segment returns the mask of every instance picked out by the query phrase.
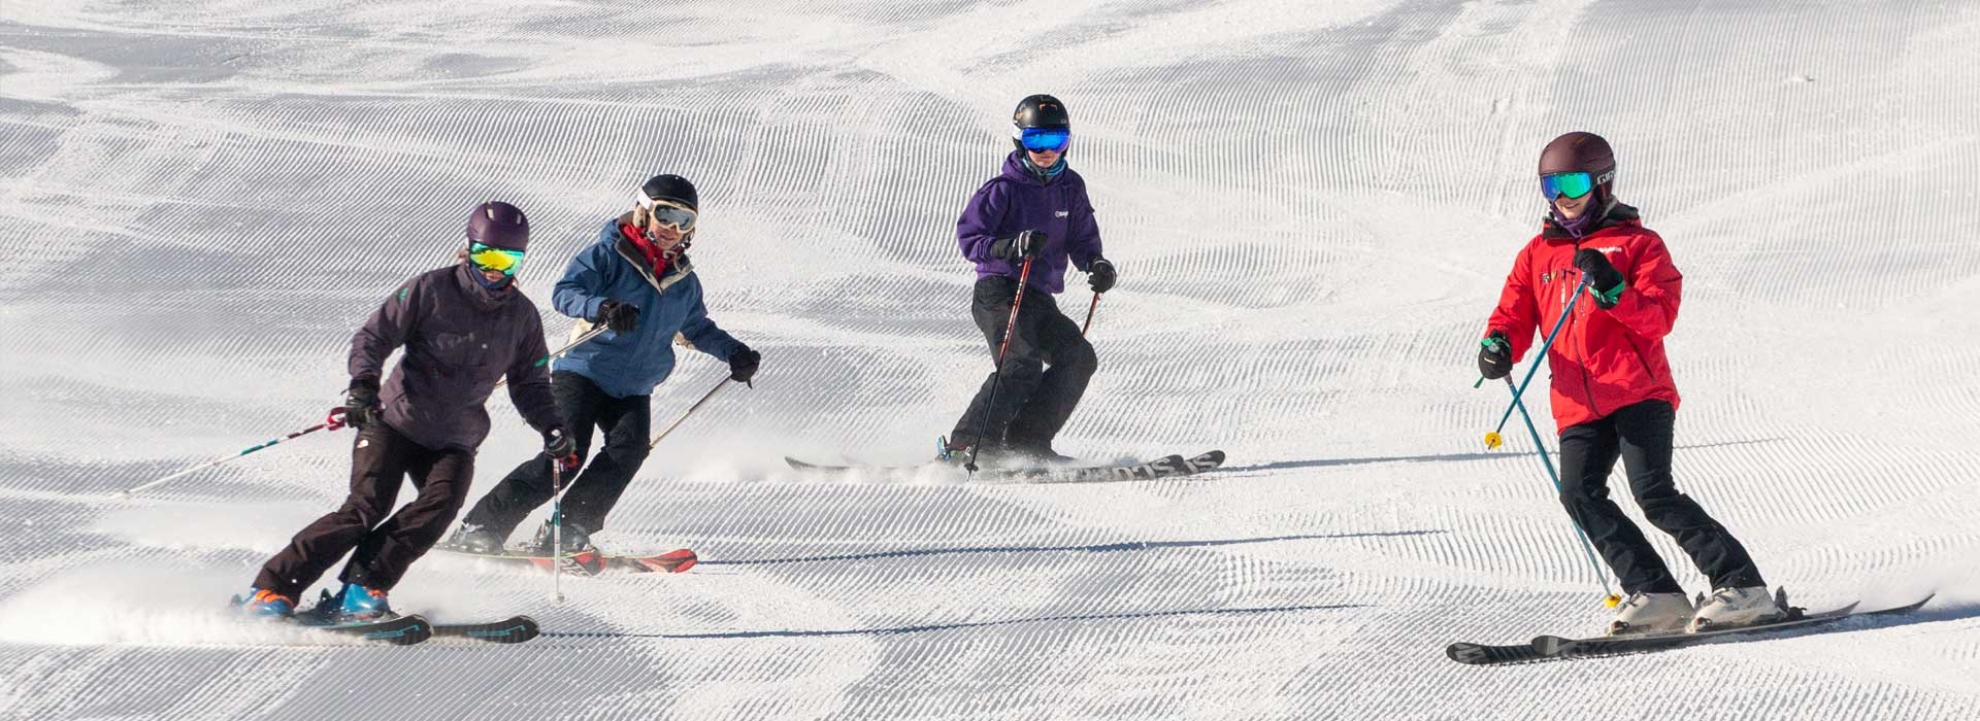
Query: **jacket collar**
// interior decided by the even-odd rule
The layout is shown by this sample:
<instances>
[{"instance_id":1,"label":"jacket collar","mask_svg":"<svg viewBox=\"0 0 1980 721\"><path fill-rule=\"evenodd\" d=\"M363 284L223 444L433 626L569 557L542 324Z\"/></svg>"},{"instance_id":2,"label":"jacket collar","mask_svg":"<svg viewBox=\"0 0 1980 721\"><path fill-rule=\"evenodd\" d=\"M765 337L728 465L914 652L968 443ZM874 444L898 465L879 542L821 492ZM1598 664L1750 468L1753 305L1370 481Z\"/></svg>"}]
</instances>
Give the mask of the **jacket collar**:
<instances>
[{"instance_id":1,"label":"jacket collar","mask_svg":"<svg viewBox=\"0 0 1980 721\"><path fill-rule=\"evenodd\" d=\"M623 259L651 285L658 291L664 293L667 288L683 279L693 272L692 262L685 254L674 257L664 277L657 277L639 249L621 232L616 238L615 249L619 255Z\"/></svg>"},{"instance_id":2,"label":"jacket collar","mask_svg":"<svg viewBox=\"0 0 1980 721\"><path fill-rule=\"evenodd\" d=\"M1002 174L1008 178L1033 185L1044 186L1060 180L1069 168L1068 162L1064 155L1054 167L1059 171L1043 177L1028 160L1023 151L1013 150L1007 157L1003 165Z\"/></svg>"},{"instance_id":3,"label":"jacket collar","mask_svg":"<svg viewBox=\"0 0 1980 721\"><path fill-rule=\"evenodd\" d=\"M1640 212L1634 207L1616 201L1611 203L1603 217L1592 226L1582 237L1584 238L1611 227L1641 227ZM1575 240L1576 238L1553 219L1550 214L1543 219L1542 237L1552 240Z\"/></svg>"},{"instance_id":4,"label":"jacket collar","mask_svg":"<svg viewBox=\"0 0 1980 721\"><path fill-rule=\"evenodd\" d=\"M515 280L512 276L507 284L498 289L491 289L475 277L475 272L468 262L464 260L457 264L453 276L456 284L476 309L485 312L497 311L510 302L515 295Z\"/></svg>"}]
</instances>

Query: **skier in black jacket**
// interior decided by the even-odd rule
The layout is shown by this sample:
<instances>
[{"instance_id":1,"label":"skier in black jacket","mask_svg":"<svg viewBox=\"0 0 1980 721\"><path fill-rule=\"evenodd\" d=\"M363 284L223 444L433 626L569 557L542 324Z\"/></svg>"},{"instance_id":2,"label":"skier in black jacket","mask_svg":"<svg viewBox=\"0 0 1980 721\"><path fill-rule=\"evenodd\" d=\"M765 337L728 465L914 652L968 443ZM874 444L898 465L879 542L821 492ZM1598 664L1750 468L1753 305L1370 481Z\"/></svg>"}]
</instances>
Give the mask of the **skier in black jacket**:
<instances>
[{"instance_id":1,"label":"skier in black jacket","mask_svg":"<svg viewBox=\"0 0 1980 721\"><path fill-rule=\"evenodd\" d=\"M340 577L344 586L318 612L347 622L391 617L386 595L411 564L439 540L462 506L472 477L474 453L490 429L484 402L506 374L511 398L526 420L544 435L547 456L572 461L573 444L557 412L547 371L537 363L548 354L537 309L513 283L528 245L528 220L520 210L504 202L489 202L477 207L469 219L461 263L420 274L394 292L353 337L349 360L350 383L342 420L360 431L355 441L349 494L342 506L309 525L263 566L247 598L236 600L247 613L273 618L293 615L298 597L346 552L352 555ZM394 514L392 510L403 477L409 477L419 496ZM380 386L385 359L400 346L406 350L395 373Z\"/></svg>"}]
</instances>

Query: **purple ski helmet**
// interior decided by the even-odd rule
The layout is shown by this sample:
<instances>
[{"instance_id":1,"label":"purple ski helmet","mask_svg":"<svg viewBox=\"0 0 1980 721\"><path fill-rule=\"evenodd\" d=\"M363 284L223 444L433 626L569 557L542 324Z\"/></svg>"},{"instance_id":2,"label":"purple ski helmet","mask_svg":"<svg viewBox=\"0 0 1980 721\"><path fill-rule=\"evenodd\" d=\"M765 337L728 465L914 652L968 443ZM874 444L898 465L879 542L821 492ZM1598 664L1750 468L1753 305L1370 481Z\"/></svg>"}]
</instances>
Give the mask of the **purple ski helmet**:
<instances>
[{"instance_id":1,"label":"purple ski helmet","mask_svg":"<svg viewBox=\"0 0 1980 721\"><path fill-rule=\"evenodd\" d=\"M1538 175L1543 176L1565 173L1583 172L1588 174L1596 189L1598 201L1605 202L1612 197L1617 165L1613 151L1607 140L1593 133L1577 131L1561 135L1546 145L1541 154L1538 165Z\"/></svg>"},{"instance_id":2,"label":"purple ski helmet","mask_svg":"<svg viewBox=\"0 0 1980 721\"><path fill-rule=\"evenodd\" d=\"M471 214L466 231L468 241L505 249L519 251L527 251L529 232L528 219L521 210L510 204L499 201L491 201L479 205Z\"/></svg>"}]
</instances>

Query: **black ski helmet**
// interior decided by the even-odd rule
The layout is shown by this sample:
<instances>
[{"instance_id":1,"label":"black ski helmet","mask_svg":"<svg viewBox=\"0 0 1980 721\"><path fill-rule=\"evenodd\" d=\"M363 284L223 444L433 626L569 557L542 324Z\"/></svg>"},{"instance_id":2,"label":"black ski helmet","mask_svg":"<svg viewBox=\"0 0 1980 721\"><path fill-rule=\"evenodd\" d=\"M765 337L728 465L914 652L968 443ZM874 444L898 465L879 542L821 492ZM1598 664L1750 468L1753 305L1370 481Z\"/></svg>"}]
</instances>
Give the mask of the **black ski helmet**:
<instances>
[{"instance_id":1,"label":"black ski helmet","mask_svg":"<svg viewBox=\"0 0 1980 721\"><path fill-rule=\"evenodd\" d=\"M661 174L650 177L641 187L636 207L633 213L633 224L641 234L649 233L648 226L651 210L656 203L681 206L698 214L698 192L692 183L684 177L671 174ZM692 244L699 222L683 230L681 239L671 252L677 254L685 253Z\"/></svg>"},{"instance_id":2,"label":"black ski helmet","mask_svg":"<svg viewBox=\"0 0 1980 721\"><path fill-rule=\"evenodd\" d=\"M520 209L506 202L490 201L477 206L471 214L466 231L468 241L495 247L518 251L527 251L529 231L528 219Z\"/></svg>"},{"instance_id":3,"label":"black ski helmet","mask_svg":"<svg viewBox=\"0 0 1980 721\"><path fill-rule=\"evenodd\" d=\"M1580 131L1562 134L1546 145L1541 154L1538 165L1538 175L1543 176L1561 173L1587 172L1596 186L1599 200L1605 203L1613 197L1613 188L1617 167L1613 151L1608 141L1596 134Z\"/></svg>"},{"instance_id":4,"label":"black ski helmet","mask_svg":"<svg viewBox=\"0 0 1980 721\"><path fill-rule=\"evenodd\" d=\"M670 174L660 174L650 178L641 186L642 206L650 205L654 202L663 201L677 204L698 213L698 194L693 184L681 176Z\"/></svg>"},{"instance_id":5,"label":"black ski helmet","mask_svg":"<svg viewBox=\"0 0 1980 721\"><path fill-rule=\"evenodd\" d=\"M1025 98L1014 108L1012 119L1015 133L1020 133L1024 130L1037 128L1070 129L1070 116L1064 104L1054 96L1046 94L1035 94ZM1024 150L1021 140L1015 136L1012 142L1019 151Z\"/></svg>"}]
</instances>

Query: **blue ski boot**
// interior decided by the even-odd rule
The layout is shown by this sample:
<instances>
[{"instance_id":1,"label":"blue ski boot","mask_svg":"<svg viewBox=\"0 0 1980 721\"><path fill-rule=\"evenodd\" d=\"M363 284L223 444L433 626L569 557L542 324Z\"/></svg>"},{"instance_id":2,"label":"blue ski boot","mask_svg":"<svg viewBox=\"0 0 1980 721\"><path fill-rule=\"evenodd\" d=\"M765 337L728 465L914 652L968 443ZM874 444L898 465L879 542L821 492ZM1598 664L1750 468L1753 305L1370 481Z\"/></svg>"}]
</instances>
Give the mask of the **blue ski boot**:
<instances>
[{"instance_id":1,"label":"blue ski boot","mask_svg":"<svg viewBox=\"0 0 1980 721\"><path fill-rule=\"evenodd\" d=\"M944 436L938 436L936 462L959 466L971 461L971 447L956 441L952 441Z\"/></svg>"},{"instance_id":2,"label":"blue ski boot","mask_svg":"<svg viewBox=\"0 0 1980 721\"><path fill-rule=\"evenodd\" d=\"M265 589L251 588L248 596L244 598L239 596L233 597L233 605L238 612L260 620L283 620L293 616L295 608L294 600Z\"/></svg>"},{"instance_id":3,"label":"blue ski boot","mask_svg":"<svg viewBox=\"0 0 1980 721\"><path fill-rule=\"evenodd\" d=\"M386 591L370 589L354 583L346 583L336 596L328 599L325 605L335 603L328 615L338 623L365 622L393 619L398 616L389 607Z\"/></svg>"}]
</instances>

